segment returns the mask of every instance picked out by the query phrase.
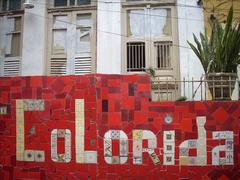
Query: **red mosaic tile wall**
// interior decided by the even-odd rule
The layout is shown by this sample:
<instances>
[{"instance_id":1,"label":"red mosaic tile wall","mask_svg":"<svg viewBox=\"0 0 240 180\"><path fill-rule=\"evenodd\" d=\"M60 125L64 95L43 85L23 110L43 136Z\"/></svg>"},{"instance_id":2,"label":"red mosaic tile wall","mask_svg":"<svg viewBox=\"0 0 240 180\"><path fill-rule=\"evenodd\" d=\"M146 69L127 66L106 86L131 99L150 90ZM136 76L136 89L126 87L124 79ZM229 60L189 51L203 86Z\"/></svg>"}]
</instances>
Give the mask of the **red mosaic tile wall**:
<instances>
[{"instance_id":1,"label":"red mosaic tile wall","mask_svg":"<svg viewBox=\"0 0 240 180\"><path fill-rule=\"evenodd\" d=\"M87 75L86 76L30 77L0 78L0 179L69 179L193 179L238 179L240 175L240 130L240 102L150 102L150 85L148 76L138 75L125 76L115 75Z\"/></svg>"}]
</instances>

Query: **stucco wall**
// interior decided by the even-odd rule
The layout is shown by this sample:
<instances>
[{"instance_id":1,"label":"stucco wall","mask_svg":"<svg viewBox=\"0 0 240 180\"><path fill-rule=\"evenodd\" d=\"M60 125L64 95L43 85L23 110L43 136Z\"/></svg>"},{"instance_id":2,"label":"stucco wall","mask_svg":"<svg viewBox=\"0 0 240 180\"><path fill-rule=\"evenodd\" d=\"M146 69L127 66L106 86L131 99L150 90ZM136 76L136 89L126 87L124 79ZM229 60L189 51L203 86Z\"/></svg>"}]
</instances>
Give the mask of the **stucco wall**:
<instances>
[{"instance_id":1,"label":"stucco wall","mask_svg":"<svg viewBox=\"0 0 240 180\"><path fill-rule=\"evenodd\" d=\"M45 0L41 0L43 1L33 1L35 7L32 9L25 9L24 17L23 30L22 52L22 74L23 76L28 75L44 75L45 73L45 58L46 58L45 54L47 50L46 41L47 34L46 27L47 18L46 11L47 1Z\"/></svg>"},{"instance_id":2,"label":"stucco wall","mask_svg":"<svg viewBox=\"0 0 240 180\"><path fill-rule=\"evenodd\" d=\"M197 57L190 48L190 47L187 42L188 41L192 42L193 40L193 32L198 38L201 31L202 33L204 29L203 12L203 11L200 5L199 7L196 0L178 0L177 6L178 12L178 25L179 37L180 71L181 79L182 81L185 77L185 80L189 80L191 81L192 79L199 80L204 73L203 67ZM191 84L189 83L185 88L185 92L187 92L188 96L191 97L192 93L191 88ZM199 93L197 93L195 97L200 98ZM194 84L195 88L197 88L198 84ZM183 88L181 92L184 92Z\"/></svg>"},{"instance_id":3,"label":"stucco wall","mask_svg":"<svg viewBox=\"0 0 240 180\"><path fill-rule=\"evenodd\" d=\"M121 72L121 60L122 56L121 51L121 1L119 0L115 0L114 2L111 0L107 0L105 1L99 1L97 5L97 61L97 72L99 73L116 74L120 74Z\"/></svg>"}]
</instances>

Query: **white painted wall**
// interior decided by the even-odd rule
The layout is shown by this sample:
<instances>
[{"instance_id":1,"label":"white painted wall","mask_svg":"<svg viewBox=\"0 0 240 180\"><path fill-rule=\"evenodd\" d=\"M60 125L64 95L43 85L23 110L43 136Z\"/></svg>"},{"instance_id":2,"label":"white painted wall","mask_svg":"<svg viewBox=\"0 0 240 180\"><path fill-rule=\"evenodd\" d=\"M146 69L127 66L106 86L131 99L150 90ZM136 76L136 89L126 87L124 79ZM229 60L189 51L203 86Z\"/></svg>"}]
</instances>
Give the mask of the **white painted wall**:
<instances>
[{"instance_id":1,"label":"white painted wall","mask_svg":"<svg viewBox=\"0 0 240 180\"><path fill-rule=\"evenodd\" d=\"M0 17L0 28L1 26L0 31L0 76L3 76L3 68L4 52L4 40L5 34L4 21L3 17Z\"/></svg>"},{"instance_id":2,"label":"white painted wall","mask_svg":"<svg viewBox=\"0 0 240 180\"><path fill-rule=\"evenodd\" d=\"M47 1L46 0L42 0L40 1L33 1L34 5L34 9L25 9L24 18L23 30L22 55L22 75L24 76L31 75L41 75L45 74L45 52L47 49L45 46L45 42L46 36L45 31L47 18L46 20L46 5Z\"/></svg>"},{"instance_id":3,"label":"white painted wall","mask_svg":"<svg viewBox=\"0 0 240 180\"><path fill-rule=\"evenodd\" d=\"M97 12L97 73L118 74L122 73L121 72L121 17L121 0L106 0L102 1L99 1L97 7L98 5Z\"/></svg>"},{"instance_id":4,"label":"white painted wall","mask_svg":"<svg viewBox=\"0 0 240 180\"><path fill-rule=\"evenodd\" d=\"M194 79L199 80L204 73L203 67L197 57L190 48L188 44L187 45L187 40L188 40L193 43L193 33L198 37L199 37L199 33L204 31L204 24L203 9L199 6L198 8L197 1L198 0L177 0L178 22L179 41L179 45L180 67L180 74L182 81L185 77L185 80L190 80ZM190 83L185 85L185 91L188 96L188 100L191 100L192 96L192 84ZM200 99L200 89L198 90L196 94L195 99ZM194 88L198 88L198 84L194 84ZM182 96L184 91L183 86L182 88Z\"/></svg>"}]
</instances>

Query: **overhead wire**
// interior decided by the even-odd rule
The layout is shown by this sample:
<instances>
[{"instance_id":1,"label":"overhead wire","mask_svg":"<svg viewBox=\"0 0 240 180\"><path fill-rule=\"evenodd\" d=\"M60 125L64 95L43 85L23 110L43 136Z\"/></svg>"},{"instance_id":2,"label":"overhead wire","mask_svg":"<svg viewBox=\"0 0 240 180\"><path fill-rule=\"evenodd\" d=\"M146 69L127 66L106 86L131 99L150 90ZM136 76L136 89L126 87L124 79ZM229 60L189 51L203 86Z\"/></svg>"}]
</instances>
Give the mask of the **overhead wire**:
<instances>
[{"instance_id":1,"label":"overhead wire","mask_svg":"<svg viewBox=\"0 0 240 180\"><path fill-rule=\"evenodd\" d=\"M187 20L194 21L198 21L203 22L203 19L184 18L182 17L168 16L168 18L174 19ZM111 32L101 30L97 29L92 29L92 30L97 32L98 31L109 34L116 35L124 37L128 37L127 35ZM198 8L202 9L202 7L198 6L189 5L179 4L174 4L174 6L186 7L194 8ZM128 12L122 11L121 11L101 9L98 8L97 11L111 12L122 13L126 13ZM51 19L50 17L46 16L44 16L27 11L24 12L34 15L32 16L37 16L42 18L49 19L47 20ZM123 3L123 1L119 2L113 1L93 1L91 2L106 3ZM148 14L149 17L153 16L166 18L166 16L164 16L157 14ZM77 24L72 22L60 20L56 20L59 21L64 22L64 23L73 25L77 25ZM45 3L35 2L33 3L45 5L54 5L54 4L47 2L49 3ZM176 46L184 48L191 49L190 47L187 47L174 44L173 46ZM135 12L131 14L140 15L145 15L142 13L137 13ZM160 1L158 0L153 0L158 2ZM6 34L2 34L2 35L6 36ZM0 35L1 36L1 33Z\"/></svg>"}]
</instances>

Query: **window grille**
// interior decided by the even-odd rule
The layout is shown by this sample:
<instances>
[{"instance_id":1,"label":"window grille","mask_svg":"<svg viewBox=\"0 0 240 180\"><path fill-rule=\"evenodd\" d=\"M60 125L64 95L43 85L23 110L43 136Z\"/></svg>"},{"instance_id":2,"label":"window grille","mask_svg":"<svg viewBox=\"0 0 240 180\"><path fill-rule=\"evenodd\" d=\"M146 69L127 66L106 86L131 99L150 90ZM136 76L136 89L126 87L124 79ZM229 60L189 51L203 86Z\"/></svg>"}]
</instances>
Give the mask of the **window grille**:
<instances>
[{"instance_id":1,"label":"window grille","mask_svg":"<svg viewBox=\"0 0 240 180\"><path fill-rule=\"evenodd\" d=\"M155 42L154 44L156 52L157 68L162 69L167 69L171 68L171 64L172 50L172 42Z\"/></svg>"},{"instance_id":2,"label":"window grille","mask_svg":"<svg viewBox=\"0 0 240 180\"><path fill-rule=\"evenodd\" d=\"M128 72L135 71L145 71L146 64L145 59L145 43L143 42L131 42L127 43L127 70Z\"/></svg>"}]
</instances>

